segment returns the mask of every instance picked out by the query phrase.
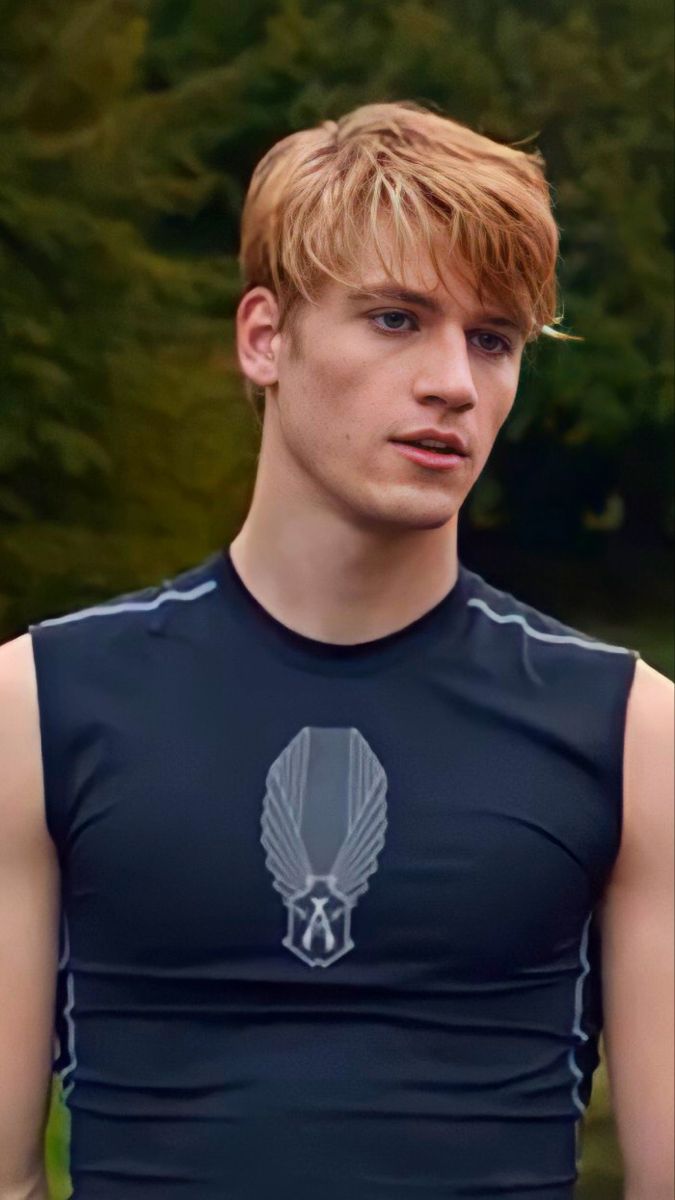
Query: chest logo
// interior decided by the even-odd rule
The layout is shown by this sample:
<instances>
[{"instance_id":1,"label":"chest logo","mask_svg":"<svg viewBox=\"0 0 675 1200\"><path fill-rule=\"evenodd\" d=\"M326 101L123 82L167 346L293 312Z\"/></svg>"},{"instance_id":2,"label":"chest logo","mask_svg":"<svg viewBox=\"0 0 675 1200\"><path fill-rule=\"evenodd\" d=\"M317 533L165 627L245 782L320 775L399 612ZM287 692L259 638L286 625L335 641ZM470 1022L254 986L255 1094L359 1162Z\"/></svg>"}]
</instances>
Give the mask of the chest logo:
<instances>
[{"instance_id":1,"label":"chest logo","mask_svg":"<svg viewBox=\"0 0 675 1200\"><path fill-rule=\"evenodd\" d=\"M305 727L297 734L274 761L267 774L263 805L261 842L266 852L266 865L274 879L273 887L281 893L288 911L287 932L281 943L309 966L327 967L355 947L350 932L351 913L359 896L368 889L368 877L376 871L387 828L386 775L374 752L356 728Z\"/></svg>"}]
</instances>

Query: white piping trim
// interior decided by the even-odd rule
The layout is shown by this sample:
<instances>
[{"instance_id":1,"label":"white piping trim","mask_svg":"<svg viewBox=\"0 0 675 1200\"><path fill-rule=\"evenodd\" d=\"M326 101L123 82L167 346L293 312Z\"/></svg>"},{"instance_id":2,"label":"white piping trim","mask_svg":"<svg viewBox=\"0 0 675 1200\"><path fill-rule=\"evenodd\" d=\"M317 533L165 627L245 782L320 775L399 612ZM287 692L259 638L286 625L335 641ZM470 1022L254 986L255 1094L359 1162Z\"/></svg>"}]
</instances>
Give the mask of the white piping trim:
<instances>
[{"instance_id":1,"label":"white piping trim","mask_svg":"<svg viewBox=\"0 0 675 1200\"><path fill-rule=\"evenodd\" d=\"M66 1065L60 1073L64 1099L68 1098L74 1087L75 1081L71 1079L66 1088L66 1079L75 1069L77 1065L77 1058L75 1040L75 1023L73 1013L75 1002L75 989L73 971L69 969L66 978L66 1001L63 1013L67 1031L67 1040L68 1060ZM70 961L70 941L68 925L66 919L65 924L65 947L60 966Z\"/></svg>"},{"instance_id":2,"label":"white piping trim","mask_svg":"<svg viewBox=\"0 0 675 1200\"><path fill-rule=\"evenodd\" d=\"M188 601L196 599L212 591L218 586L216 581L210 580L188 591L168 590L152 601L114 604L96 606L82 610L76 613L44 620L38 624L42 626L48 626L55 625L88 619L95 616L106 616L124 612L143 611L152 611L168 600Z\"/></svg>"},{"instance_id":3,"label":"white piping trim","mask_svg":"<svg viewBox=\"0 0 675 1200\"><path fill-rule=\"evenodd\" d=\"M581 940L579 953L582 970L576 981L575 994L575 1008L572 1032L582 1043L588 1041L589 1036L581 1027L580 1023L583 1010L583 989L585 980L590 971L590 965L587 955L589 928L593 914L592 910L585 922ZM577 1047L572 1047L568 1055L568 1062L575 1079L572 1094L572 1099L582 1116L586 1111L578 1093L579 1084L583 1081L583 1074L576 1063L575 1056Z\"/></svg>"},{"instance_id":4,"label":"white piping trim","mask_svg":"<svg viewBox=\"0 0 675 1200\"><path fill-rule=\"evenodd\" d=\"M468 605L478 608L493 620L501 624L514 623L520 624L528 635L540 641L559 644L572 644L588 650L603 651L608 653L631 654L630 649L614 646L591 640L587 640L571 635L558 635L538 631L528 624L526 619L521 614L500 614L491 609L483 599L472 598L468 601Z\"/></svg>"},{"instance_id":5,"label":"white piping trim","mask_svg":"<svg viewBox=\"0 0 675 1200\"><path fill-rule=\"evenodd\" d=\"M67 964L70 952L69 939L69 934L66 916L63 913L62 917L63 939L64 943L62 952L58 964L58 969L63 970Z\"/></svg>"}]
</instances>

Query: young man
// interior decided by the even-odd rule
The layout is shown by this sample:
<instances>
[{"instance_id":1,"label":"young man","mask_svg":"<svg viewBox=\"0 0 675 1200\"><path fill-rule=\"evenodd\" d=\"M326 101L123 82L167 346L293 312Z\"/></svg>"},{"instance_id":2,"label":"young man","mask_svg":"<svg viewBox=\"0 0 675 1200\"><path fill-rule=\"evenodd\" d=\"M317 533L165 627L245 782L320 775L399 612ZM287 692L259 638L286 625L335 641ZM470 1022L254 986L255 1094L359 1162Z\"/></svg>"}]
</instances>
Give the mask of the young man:
<instances>
[{"instance_id":1,"label":"young man","mask_svg":"<svg viewBox=\"0 0 675 1200\"><path fill-rule=\"evenodd\" d=\"M451 1197L571 1200L602 1021L629 1200L671 1200L673 1184L672 685L631 650L598 642L495 588L457 560L457 517L514 402L524 344L555 327L557 233L539 157L505 147L414 105L381 103L287 138L270 151L254 173L242 221L244 291L237 315L238 354L246 379L264 398L261 451L251 509L232 545L171 581L39 624L0 652L0 979L0 1200L43 1198L42 1141L56 1003L60 1069L72 1119L71 1164L75 1200L439 1200ZM56 995L59 896L63 914Z\"/></svg>"}]
</instances>

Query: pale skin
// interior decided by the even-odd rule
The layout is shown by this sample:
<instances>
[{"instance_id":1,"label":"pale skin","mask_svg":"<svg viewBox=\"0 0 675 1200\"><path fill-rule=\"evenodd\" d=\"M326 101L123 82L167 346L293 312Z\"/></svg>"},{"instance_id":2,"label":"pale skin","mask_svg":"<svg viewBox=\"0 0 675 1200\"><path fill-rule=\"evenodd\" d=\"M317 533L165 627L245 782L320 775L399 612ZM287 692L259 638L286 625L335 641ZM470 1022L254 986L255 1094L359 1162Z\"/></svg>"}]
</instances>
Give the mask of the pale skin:
<instances>
[{"instance_id":1,"label":"pale skin","mask_svg":"<svg viewBox=\"0 0 675 1200\"><path fill-rule=\"evenodd\" d=\"M365 255L361 283L418 291L437 307L390 297L351 299L344 284L328 283L316 308L301 309L297 345L278 329L279 308L271 291L257 287L243 297L237 315L237 345L242 371L266 392L266 412L254 495L247 519L232 545L232 559L249 589L276 618L310 638L346 644L367 641L405 626L437 603L457 579L457 512L481 472L515 398L524 341L510 314L498 306L481 307L469 280L454 269L441 287L423 258L407 265L404 279L386 279L373 255ZM624 755L624 826L619 854L601 905L606 1054L626 1181L626 1200L672 1200L675 1174L673 1142L674 1103L673 685L642 660L637 665L627 710ZM59 894L57 859L45 825L38 710L31 640L27 634L0 648L0 1155L0 1200L46 1200L42 1147L51 1073ZM432 472L400 455L389 440L423 426L461 432L468 441L470 455L456 472Z\"/></svg>"},{"instance_id":2,"label":"pale skin","mask_svg":"<svg viewBox=\"0 0 675 1200\"><path fill-rule=\"evenodd\" d=\"M244 525L232 544L232 558L249 588L284 623L320 640L341 643L365 641L405 626L441 599L457 579L457 513L483 468L495 439L514 403L524 340L517 327L484 320L488 312L503 322L510 317L498 308L483 309L469 285L453 271L453 292L433 286L433 269L429 261L424 270L410 265L403 281L409 289L424 292L439 311L389 298L351 298L346 287L331 281L317 308L305 307L299 329L301 354L293 354L290 336L276 332L279 315L275 298L266 288L255 288L241 300L237 320L239 361L245 374L266 391L266 409L254 496ZM469 456L458 470L439 472L422 468L402 456L390 440L423 427L459 432L468 440ZM383 279L382 269L373 250L363 258L363 281L370 287ZM384 333L395 317L401 328Z\"/></svg>"}]
</instances>

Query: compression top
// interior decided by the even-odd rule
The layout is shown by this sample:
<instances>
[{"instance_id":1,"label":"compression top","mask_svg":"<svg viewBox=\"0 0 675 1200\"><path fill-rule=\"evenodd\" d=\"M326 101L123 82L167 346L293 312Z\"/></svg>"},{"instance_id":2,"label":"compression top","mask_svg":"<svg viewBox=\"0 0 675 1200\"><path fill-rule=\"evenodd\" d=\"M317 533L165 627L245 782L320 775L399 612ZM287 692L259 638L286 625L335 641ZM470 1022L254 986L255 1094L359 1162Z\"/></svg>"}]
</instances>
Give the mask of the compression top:
<instances>
[{"instance_id":1,"label":"compression top","mask_svg":"<svg viewBox=\"0 0 675 1200\"><path fill-rule=\"evenodd\" d=\"M493 586L460 563L458 581L439 603L401 630L354 646L324 643L292 630L267 612L240 579L227 548L170 580L30 627L37 669L47 821L63 869L62 941L57 1004L58 1061L71 1118L71 1174L77 1200L572 1200L583 1113L589 1101L602 1023L598 905L619 849L622 823L622 761L626 706L639 652L595 641Z\"/></svg>"}]
</instances>

